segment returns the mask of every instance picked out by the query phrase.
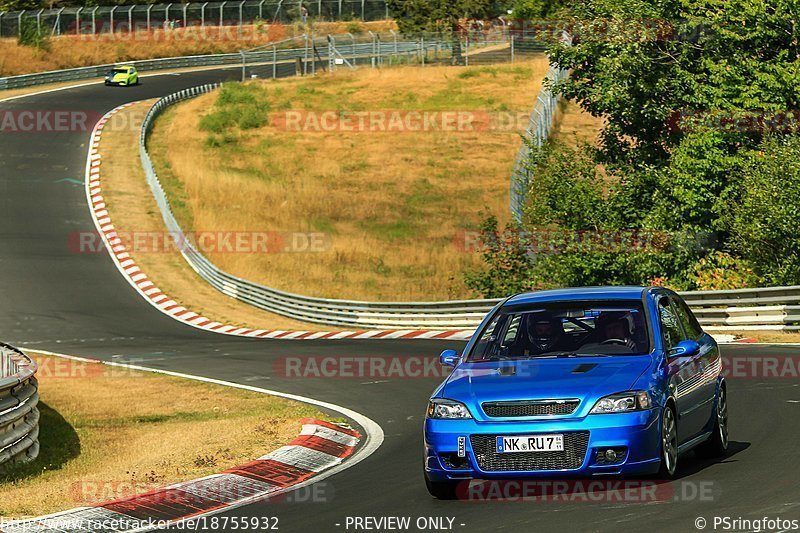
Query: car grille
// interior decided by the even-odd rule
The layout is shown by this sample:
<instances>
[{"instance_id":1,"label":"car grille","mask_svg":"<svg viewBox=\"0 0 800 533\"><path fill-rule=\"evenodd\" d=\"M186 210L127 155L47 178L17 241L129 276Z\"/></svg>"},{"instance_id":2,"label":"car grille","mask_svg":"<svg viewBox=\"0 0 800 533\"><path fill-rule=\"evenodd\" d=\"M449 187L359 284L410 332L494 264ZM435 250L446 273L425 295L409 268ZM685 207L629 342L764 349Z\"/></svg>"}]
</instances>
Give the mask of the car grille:
<instances>
[{"instance_id":1,"label":"car grille","mask_svg":"<svg viewBox=\"0 0 800 533\"><path fill-rule=\"evenodd\" d=\"M497 418L527 417L534 416L561 415L567 415L573 413L577 408L579 404L578 400L533 400L529 401L493 402L482 403L482 407L487 416Z\"/></svg>"},{"instance_id":2,"label":"car grille","mask_svg":"<svg viewBox=\"0 0 800 533\"><path fill-rule=\"evenodd\" d=\"M496 435L474 435L470 436L471 445L480 469L487 472L502 471L532 471L565 470L577 469L583 464L589 442L589 431L564 433L564 451L536 452L525 452L498 454L496 450Z\"/></svg>"}]
</instances>

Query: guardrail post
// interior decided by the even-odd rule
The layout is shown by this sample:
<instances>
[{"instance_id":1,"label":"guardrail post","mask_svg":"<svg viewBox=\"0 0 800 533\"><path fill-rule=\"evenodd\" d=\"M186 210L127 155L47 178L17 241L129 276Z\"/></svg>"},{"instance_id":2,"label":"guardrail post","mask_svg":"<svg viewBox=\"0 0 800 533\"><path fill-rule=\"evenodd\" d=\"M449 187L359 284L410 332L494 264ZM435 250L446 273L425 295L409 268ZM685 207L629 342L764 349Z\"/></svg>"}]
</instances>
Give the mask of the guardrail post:
<instances>
[{"instance_id":1,"label":"guardrail post","mask_svg":"<svg viewBox=\"0 0 800 533\"><path fill-rule=\"evenodd\" d=\"M308 74L308 65L309 43L309 38L307 34L303 34L304 42L304 57L303 74L306 75Z\"/></svg>"}]
</instances>

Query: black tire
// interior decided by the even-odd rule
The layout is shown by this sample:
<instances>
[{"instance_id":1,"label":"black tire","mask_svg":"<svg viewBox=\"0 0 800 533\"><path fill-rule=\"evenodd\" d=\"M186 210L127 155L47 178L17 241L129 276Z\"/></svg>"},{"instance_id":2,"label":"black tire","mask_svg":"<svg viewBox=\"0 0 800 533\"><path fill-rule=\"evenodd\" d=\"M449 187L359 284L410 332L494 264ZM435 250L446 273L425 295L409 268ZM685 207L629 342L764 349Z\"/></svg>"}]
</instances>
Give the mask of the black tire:
<instances>
[{"instance_id":1,"label":"black tire","mask_svg":"<svg viewBox=\"0 0 800 533\"><path fill-rule=\"evenodd\" d=\"M672 404L667 404L662 414L661 431L661 463L658 474L662 479L674 479L677 471L678 453L677 418Z\"/></svg>"},{"instance_id":2,"label":"black tire","mask_svg":"<svg viewBox=\"0 0 800 533\"><path fill-rule=\"evenodd\" d=\"M727 453L729 440L728 433L728 407L726 386L723 384L720 388L718 397L716 402L715 419L711 438L696 448L696 455L702 458L709 458L724 457Z\"/></svg>"},{"instance_id":3,"label":"black tire","mask_svg":"<svg viewBox=\"0 0 800 533\"><path fill-rule=\"evenodd\" d=\"M457 498L456 491L458 482L448 481L441 482L431 481L428 477L427 473L424 474L426 487L430 495L439 500L453 500Z\"/></svg>"}]
</instances>

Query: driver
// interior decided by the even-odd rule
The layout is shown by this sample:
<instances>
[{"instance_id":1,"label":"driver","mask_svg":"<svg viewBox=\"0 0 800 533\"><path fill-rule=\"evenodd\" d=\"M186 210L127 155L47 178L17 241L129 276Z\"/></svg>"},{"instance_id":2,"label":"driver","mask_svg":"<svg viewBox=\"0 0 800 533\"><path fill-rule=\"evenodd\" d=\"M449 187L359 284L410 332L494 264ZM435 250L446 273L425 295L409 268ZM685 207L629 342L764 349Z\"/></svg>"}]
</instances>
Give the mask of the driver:
<instances>
[{"instance_id":1,"label":"driver","mask_svg":"<svg viewBox=\"0 0 800 533\"><path fill-rule=\"evenodd\" d=\"M633 319L629 313L621 317L613 317L602 321L600 325L600 330L604 338L600 343L602 345L617 345L624 346L632 351L636 351L636 342L633 338Z\"/></svg>"},{"instance_id":2,"label":"driver","mask_svg":"<svg viewBox=\"0 0 800 533\"><path fill-rule=\"evenodd\" d=\"M565 333L561 319L550 317L551 318L544 317L540 318L530 315L526 322L526 333L528 344L534 353L543 353L552 351L556 351L556 347L562 339ZM525 355L531 355L529 350L525 350Z\"/></svg>"}]
</instances>

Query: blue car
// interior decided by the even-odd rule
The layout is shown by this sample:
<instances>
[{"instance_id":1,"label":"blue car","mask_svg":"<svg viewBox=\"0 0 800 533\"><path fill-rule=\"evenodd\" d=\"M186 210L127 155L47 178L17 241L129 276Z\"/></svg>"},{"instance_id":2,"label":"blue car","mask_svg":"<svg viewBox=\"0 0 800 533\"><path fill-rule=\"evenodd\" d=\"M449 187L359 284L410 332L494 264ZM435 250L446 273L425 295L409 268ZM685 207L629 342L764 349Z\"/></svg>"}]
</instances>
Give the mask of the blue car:
<instances>
[{"instance_id":1,"label":"blue car","mask_svg":"<svg viewBox=\"0 0 800 533\"><path fill-rule=\"evenodd\" d=\"M424 427L424 474L427 488L434 497L448 499L456 497L457 485L465 480L614 475L658 475L667 479L675 476L679 455L689 450L708 456L724 456L728 445L728 406L720 353L714 338L704 332L686 303L673 291L657 287L595 287L534 292L513 296L498 304L485 318L461 355L450 349L440 355L442 364L455 367L451 375L435 390L429 402Z\"/></svg>"}]
</instances>

